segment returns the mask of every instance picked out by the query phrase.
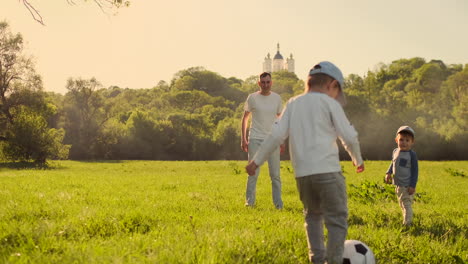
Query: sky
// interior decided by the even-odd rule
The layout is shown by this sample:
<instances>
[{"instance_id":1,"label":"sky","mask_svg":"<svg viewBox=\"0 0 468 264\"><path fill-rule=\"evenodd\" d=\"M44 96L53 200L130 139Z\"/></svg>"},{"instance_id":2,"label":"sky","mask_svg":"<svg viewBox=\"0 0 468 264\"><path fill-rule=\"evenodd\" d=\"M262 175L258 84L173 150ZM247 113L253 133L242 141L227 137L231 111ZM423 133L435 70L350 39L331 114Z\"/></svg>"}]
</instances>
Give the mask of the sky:
<instances>
[{"instance_id":1,"label":"sky","mask_svg":"<svg viewBox=\"0 0 468 264\"><path fill-rule=\"evenodd\" d=\"M0 19L8 22L13 33L21 33L25 42L25 53L35 58L37 72L42 76L45 90L65 94L67 78L96 78L105 88L114 85L124 88L152 88L161 80L169 82L178 71L192 67L201 66L222 76L244 79L262 72L262 63L268 52L274 56L278 42L284 58L293 53L297 77L305 79L310 68L318 62L324 60L331 61L341 68L345 76L352 74L363 75L381 63L388 64L395 60L403 58L421 57L427 60L438 59L448 64L468 64L468 0L355 0L351 1L283 0L170 0L133 0L130 7L119 9L116 14L111 10L104 12L92 1L75 0L75 5L68 4L67 0L29 0L44 18L45 26L34 21L29 12L19 0L2 0L0 4Z\"/></svg>"}]
</instances>

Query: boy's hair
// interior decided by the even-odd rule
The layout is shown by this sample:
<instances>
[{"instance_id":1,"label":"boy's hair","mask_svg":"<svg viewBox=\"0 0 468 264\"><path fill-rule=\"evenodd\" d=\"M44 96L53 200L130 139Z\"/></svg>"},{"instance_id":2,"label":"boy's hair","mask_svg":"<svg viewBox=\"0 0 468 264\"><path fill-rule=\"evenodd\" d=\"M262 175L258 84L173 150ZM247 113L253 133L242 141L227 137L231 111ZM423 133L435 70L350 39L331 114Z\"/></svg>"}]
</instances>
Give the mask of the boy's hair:
<instances>
[{"instance_id":1,"label":"boy's hair","mask_svg":"<svg viewBox=\"0 0 468 264\"><path fill-rule=\"evenodd\" d=\"M311 75L310 74L307 82L306 91L307 92L311 87L315 87L325 85L326 83L335 80L330 76L326 74L318 73L317 74Z\"/></svg>"},{"instance_id":2,"label":"boy's hair","mask_svg":"<svg viewBox=\"0 0 468 264\"><path fill-rule=\"evenodd\" d=\"M415 132L411 127L404 125L406 126L401 126L397 131L397 137L400 134L404 135L408 135L411 136L412 140L414 141Z\"/></svg>"},{"instance_id":3,"label":"boy's hair","mask_svg":"<svg viewBox=\"0 0 468 264\"><path fill-rule=\"evenodd\" d=\"M414 136L411 132L407 131L402 131L397 133L399 134L397 135L403 135L411 137L414 142Z\"/></svg>"},{"instance_id":4,"label":"boy's hair","mask_svg":"<svg viewBox=\"0 0 468 264\"><path fill-rule=\"evenodd\" d=\"M264 72L260 74L259 76L260 80L262 78L264 78L268 76L271 78L271 74L268 72Z\"/></svg>"}]
</instances>

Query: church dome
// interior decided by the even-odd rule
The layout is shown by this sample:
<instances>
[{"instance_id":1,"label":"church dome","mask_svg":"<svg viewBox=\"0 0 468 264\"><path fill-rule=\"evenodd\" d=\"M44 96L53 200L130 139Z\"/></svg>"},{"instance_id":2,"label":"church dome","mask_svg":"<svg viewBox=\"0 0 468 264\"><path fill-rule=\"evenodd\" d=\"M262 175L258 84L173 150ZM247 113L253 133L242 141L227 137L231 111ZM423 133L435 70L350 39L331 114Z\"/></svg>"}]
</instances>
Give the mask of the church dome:
<instances>
[{"instance_id":1,"label":"church dome","mask_svg":"<svg viewBox=\"0 0 468 264\"><path fill-rule=\"evenodd\" d=\"M283 56L281 55L279 51L278 51L274 57L274 60L283 60Z\"/></svg>"}]
</instances>

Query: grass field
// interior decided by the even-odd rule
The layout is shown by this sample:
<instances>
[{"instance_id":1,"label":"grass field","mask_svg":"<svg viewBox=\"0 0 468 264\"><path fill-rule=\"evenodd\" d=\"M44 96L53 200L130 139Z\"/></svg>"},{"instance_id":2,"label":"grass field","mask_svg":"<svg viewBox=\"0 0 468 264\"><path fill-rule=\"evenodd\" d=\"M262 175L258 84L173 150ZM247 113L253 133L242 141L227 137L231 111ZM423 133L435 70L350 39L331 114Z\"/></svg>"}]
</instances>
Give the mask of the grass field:
<instances>
[{"instance_id":1,"label":"grass field","mask_svg":"<svg viewBox=\"0 0 468 264\"><path fill-rule=\"evenodd\" d=\"M49 169L17 169L3 162L0 169L0 263L308 263L301 204L299 200L290 163L282 161L282 170L284 210L275 210L271 200L271 189L266 166L259 178L257 194L257 207L244 208L244 197L246 178L244 171L245 161L200 161L196 162L136 161L93 162L61 161L52 163ZM383 185L383 177L390 161L367 161L365 173L355 174L350 162L342 163L347 180L350 212L348 239L361 240L371 247L379 263L466 263L468 259L468 161L435 162L419 161L420 175L417 189L418 195L414 206L415 216L414 225L408 229L401 228L401 214L392 187Z\"/></svg>"}]
</instances>

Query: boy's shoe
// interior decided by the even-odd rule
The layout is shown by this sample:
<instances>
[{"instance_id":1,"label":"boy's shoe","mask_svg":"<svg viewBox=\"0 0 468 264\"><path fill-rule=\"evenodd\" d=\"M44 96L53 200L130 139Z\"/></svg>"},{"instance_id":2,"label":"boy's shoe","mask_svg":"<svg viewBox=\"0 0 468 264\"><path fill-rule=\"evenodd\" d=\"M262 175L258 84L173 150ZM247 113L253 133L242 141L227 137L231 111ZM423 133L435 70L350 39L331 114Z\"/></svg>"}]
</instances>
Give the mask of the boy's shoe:
<instances>
[{"instance_id":1,"label":"boy's shoe","mask_svg":"<svg viewBox=\"0 0 468 264\"><path fill-rule=\"evenodd\" d=\"M253 208L254 206L254 204L250 204L246 202L245 205L245 207Z\"/></svg>"}]
</instances>

